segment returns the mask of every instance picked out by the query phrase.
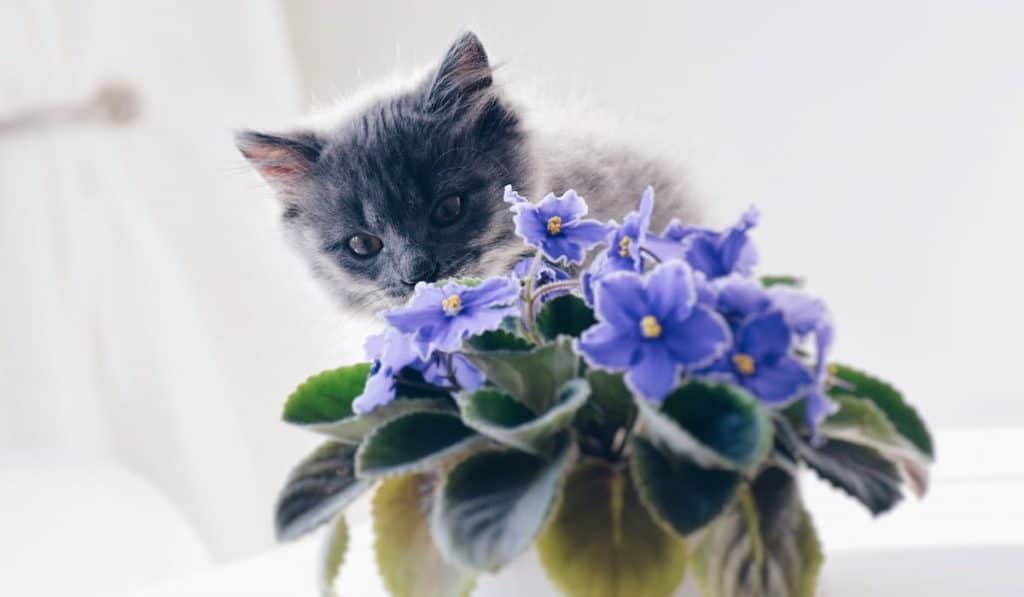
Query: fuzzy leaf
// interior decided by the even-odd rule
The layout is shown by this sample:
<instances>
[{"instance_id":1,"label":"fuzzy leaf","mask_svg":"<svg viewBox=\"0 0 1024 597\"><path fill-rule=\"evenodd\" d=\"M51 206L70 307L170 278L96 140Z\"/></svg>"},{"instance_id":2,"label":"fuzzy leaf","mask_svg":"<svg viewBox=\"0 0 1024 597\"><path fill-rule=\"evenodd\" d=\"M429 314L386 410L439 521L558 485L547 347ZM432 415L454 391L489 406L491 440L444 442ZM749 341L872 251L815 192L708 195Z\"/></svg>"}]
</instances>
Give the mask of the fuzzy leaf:
<instances>
[{"instance_id":1,"label":"fuzzy leaf","mask_svg":"<svg viewBox=\"0 0 1024 597\"><path fill-rule=\"evenodd\" d=\"M848 366L836 364L834 367L837 384L829 391L832 396L853 396L871 400L889 419L900 434L908 440L922 453L930 458L934 458L934 447L932 438L924 422L915 409L904 400L902 394L886 382Z\"/></svg>"},{"instance_id":2,"label":"fuzzy leaf","mask_svg":"<svg viewBox=\"0 0 1024 597\"><path fill-rule=\"evenodd\" d=\"M349 530L344 516L338 514L327 536L321 560L320 591L323 597L337 597L338 593L334 590L334 586L342 566L349 542Z\"/></svg>"},{"instance_id":3,"label":"fuzzy leaf","mask_svg":"<svg viewBox=\"0 0 1024 597\"><path fill-rule=\"evenodd\" d=\"M537 328L543 337L549 340L553 340L562 335L578 338L584 331L596 323L593 311L580 297L566 294L553 299L544 304L537 318Z\"/></svg>"},{"instance_id":4,"label":"fuzzy leaf","mask_svg":"<svg viewBox=\"0 0 1024 597\"><path fill-rule=\"evenodd\" d=\"M579 360L572 347L571 339L562 338L554 342L526 351L491 351L487 352L467 351L463 354L483 372L489 381L521 402L534 412L547 412L556 396L558 389L571 379L577 377Z\"/></svg>"},{"instance_id":5,"label":"fuzzy leaf","mask_svg":"<svg viewBox=\"0 0 1024 597\"><path fill-rule=\"evenodd\" d=\"M813 597L823 556L810 516L803 507L794 479L782 468L772 467L761 473L749 488L741 491L735 503L708 528L693 554L692 565L703 597Z\"/></svg>"},{"instance_id":6,"label":"fuzzy leaf","mask_svg":"<svg viewBox=\"0 0 1024 597\"><path fill-rule=\"evenodd\" d=\"M567 433L561 440L560 448L551 460L518 451L485 451L470 456L451 470L441 488L432 519L433 536L446 559L479 570L496 571L526 550L543 527L556 505L563 475L576 453Z\"/></svg>"},{"instance_id":7,"label":"fuzzy leaf","mask_svg":"<svg viewBox=\"0 0 1024 597\"><path fill-rule=\"evenodd\" d=\"M369 487L369 483L356 478L354 462L356 447L336 442L328 442L321 446L305 459L293 470L279 496L276 508L275 525L278 541L293 540L327 522Z\"/></svg>"},{"instance_id":8,"label":"fuzzy leaf","mask_svg":"<svg viewBox=\"0 0 1024 597\"><path fill-rule=\"evenodd\" d=\"M284 409L283 418L287 422L299 425L305 425L334 422L352 415L352 403L363 391L371 367L367 362L322 372L308 378L288 397Z\"/></svg>"},{"instance_id":9,"label":"fuzzy leaf","mask_svg":"<svg viewBox=\"0 0 1024 597\"><path fill-rule=\"evenodd\" d=\"M360 444L367 434L378 427L397 418L408 414L420 412L439 412L456 413L456 406L450 398L398 398L393 401L379 407L368 413L357 415L352 414L335 422L304 425L304 428L323 434L345 443Z\"/></svg>"},{"instance_id":10,"label":"fuzzy leaf","mask_svg":"<svg viewBox=\"0 0 1024 597\"><path fill-rule=\"evenodd\" d=\"M457 413L439 412L414 412L396 418L379 427L369 434L359 448L356 457L356 474L361 478L373 478L427 470L448 459L468 452L480 443L481 437L461 422Z\"/></svg>"},{"instance_id":11,"label":"fuzzy leaf","mask_svg":"<svg viewBox=\"0 0 1024 597\"><path fill-rule=\"evenodd\" d=\"M756 399L741 389L730 385L692 381L682 386L667 397L659 409L643 399L636 401L645 424L644 434L662 448L688 458L698 465L705 467L752 469L758 465L768 453L772 445L773 429L769 414L758 404Z\"/></svg>"},{"instance_id":12,"label":"fuzzy leaf","mask_svg":"<svg viewBox=\"0 0 1024 597\"><path fill-rule=\"evenodd\" d=\"M684 540L663 529L651 516L640 500L627 472L614 469L603 461L589 460L578 466L567 478L561 503L550 523L536 543L542 566L556 587L567 597L669 597L681 582L685 572L687 554Z\"/></svg>"},{"instance_id":13,"label":"fuzzy leaf","mask_svg":"<svg viewBox=\"0 0 1024 597\"><path fill-rule=\"evenodd\" d=\"M575 424L581 435L581 443L592 439L599 445L591 452L608 457L613 454L613 445L617 440L617 435L625 428L630 426L635 419L637 410L631 393L625 385L621 374L616 374L598 370L591 370L585 375L591 390L590 397L576 415Z\"/></svg>"},{"instance_id":14,"label":"fuzzy leaf","mask_svg":"<svg viewBox=\"0 0 1024 597\"><path fill-rule=\"evenodd\" d=\"M467 597L475 585L476 572L449 564L444 560L434 543L429 530L429 519L432 508L434 485L432 474L416 474L388 479L382 482L374 497L372 507L376 559L384 585L392 597Z\"/></svg>"},{"instance_id":15,"label":"fuzzy leaf","mask_svg":"<svg viewBox=\"0 0 1024 597\"><path fill-rule=\"evenodd\" d=\"M687 458L669 451L661 450L654 444L642 437L634 437L631 444L630 465L634 481L641 498L655 516L680 535L686 535L706 525L722 511L732 498L741 478L737 472L712 468L703 468Z\"/></svg>"},{"instance_id":16,"label":"fuzzy leaf","mask_svg":"<svg viewBox=\"0 0 1024 597\"><path fill-rule=\"evenodd\" d=\"M525 339L512 333L509 330L499 329L484 332L467 340L468 347L475 352L506 351L528 351L535 346Z\"/></svg>"},{"instance_id":17,"label":"fuzzy leaf","mask_svg":"<svg viewBox=\"0 0 1024 597\"><path fill-rule=\"evenodd\" d=\"M464 423L481 433L503 444L538 454L550 446L551 440L562 430L571 425L574 415L586 401L589 394L589 386L585 380L577 379L568 382L562 387L555 402L547 412L536 415L525 406L508 395L492 389L485 389L459 397Z\"/></svg>"}]
</instances>

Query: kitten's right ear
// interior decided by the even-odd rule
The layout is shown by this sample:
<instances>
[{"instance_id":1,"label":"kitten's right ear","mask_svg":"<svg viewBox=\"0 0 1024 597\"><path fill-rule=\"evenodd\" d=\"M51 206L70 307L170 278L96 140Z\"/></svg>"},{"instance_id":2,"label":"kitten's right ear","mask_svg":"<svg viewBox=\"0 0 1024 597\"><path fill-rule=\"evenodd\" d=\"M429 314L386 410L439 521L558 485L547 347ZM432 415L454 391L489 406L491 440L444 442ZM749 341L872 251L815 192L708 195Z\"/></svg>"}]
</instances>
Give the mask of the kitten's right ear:
<instances>
[{"instance_id":1,"label":"kitten's right ear","mask_svg":"<svg viewBox=\"0 0 1024 597\"><path fill-rule=\"evenodd\" d=\"M286 200L289 196L288 191L293 190L295 185L305 178L319 158L322 148L321 144L312 134L302 133L283 135L274 135L253 131L242 131L235 134L236 145L241 153L271 186Z\"/></svg>"},{"instance_id":2,"label":"kitten's right ear","mask_svg":"<svg viewBox=\"0 0 1024 597\"><path fill-rule=\"evenodd\" d=\"M492 71L485 49L477 36L471 32L465 32L454 41L447 51L429 85L427 96L428 105L432 109L440 109L451 108L466 104L481 96L492 84Z\"/></svg>"}]
</instances>

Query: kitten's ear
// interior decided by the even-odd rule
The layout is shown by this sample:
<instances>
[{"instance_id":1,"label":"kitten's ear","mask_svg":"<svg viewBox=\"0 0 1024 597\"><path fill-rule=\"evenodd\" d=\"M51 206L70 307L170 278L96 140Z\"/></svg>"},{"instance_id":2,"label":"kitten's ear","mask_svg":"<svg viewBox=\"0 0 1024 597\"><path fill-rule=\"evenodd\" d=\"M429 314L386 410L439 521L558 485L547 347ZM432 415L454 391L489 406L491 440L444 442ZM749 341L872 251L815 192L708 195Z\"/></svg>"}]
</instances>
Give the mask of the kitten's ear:
<instances>
[{"instance_id":1,"label":"kitten's ear","mask_svg":"<svg viewBox=\"0 0 1024 597\"><path fill-rule=\"evenodd\" d=\"M454 108L465 104L482 95L492 84L492 72L485 49L475 34L471 32L465 32L459 36L447 51L429 85L427 96L428 106L432 109Z\"/></svg>"},{"instance_id":2,"label":"kitten's ear","mask_svg":"<svg viewBox=\"0 0 1024 597\"><path fill-rule=\"evenodd\" d=\"M274 135L253 131L242 131L235 134L236 145L241 153L274 189L287 195L287 191L294 189L294 185L304 179L319 158L322 147L320 143L312 134L302 133L283 135Z\"/></svg>"}]
</instances>

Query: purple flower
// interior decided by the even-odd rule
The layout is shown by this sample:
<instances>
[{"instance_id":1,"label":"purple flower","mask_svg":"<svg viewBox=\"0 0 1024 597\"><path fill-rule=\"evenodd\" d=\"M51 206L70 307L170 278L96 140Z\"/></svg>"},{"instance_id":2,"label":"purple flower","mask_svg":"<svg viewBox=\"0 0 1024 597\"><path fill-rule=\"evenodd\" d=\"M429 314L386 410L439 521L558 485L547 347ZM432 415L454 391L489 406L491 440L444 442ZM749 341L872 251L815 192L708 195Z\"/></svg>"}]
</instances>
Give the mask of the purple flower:
<instances>
[{"instance_id":1,"label":"purple flower","mask_svg":"<svg viewBox=\"0 0 1024 597\"><path fill-rule=\"evenodd\" d=\"M511 208L514 213L515 231L528 245L540 249L548 259L554 262L582 263L587 250L607 237L608 227L596 220L582 219L588 212L587 204L572 190L567 191L560 197L550 194L535 205L524 200L508 188L505 199L513 204Z\"/></svg>"},{"instance_id":2,"label":"purple flower","mask_svg":"<svg viewBox=\"0 0 1024 597\"><path fill-rule=\"evenodd\" d=\"M827 364L827 360L830 353L834 337L834 329L831 323L826 319L815 329L815 339L816 349L814 375L814 380L805 402L805 419L810 430L812 443L821 443L822 439L819 432L820 425L829 416L837 411L839 406L827 396L826 390L830 373Z\"/></svg>"},{"instance_id":3,"label":"purple flower","mask_svg":"<svg viewBox=\"0 0 1024 597\"><path fill-rule=\"evenodd\" d=\"M483 386L483 375L463 355L435 352L427 359L422 359L414 348L410 338L391 328L385 333L368 338L365 344L366 356L373 364L362 394L353 401L353 411L357 414L365 414L394 400L399 376L403 370L411 369L419 372L425 382L442 388L449 387L454 383L459 389L473 391Z\"/></svg>"},{"instance_id":4,"label":"purple flower","mask_svg":"<svg viewBox=\"0 0 1024 597\"><path fill-rule=\"evenodd\" d=\"M451 352L457 350L466 337L499 327L503 318L518 313L517 299L520 293L520 282L513 277L494 277L472 287L450 281L439 287L420 282L416 287L414 294L407 305L384 313L384 317L391 326L409 336L420 357L425 359L436 350Z\"/></svg>"},{"instance_id":5,"label":"purple flower","mask_svg":"<svg viewBox=\"0 0 1024 597\"><path fill-rule=\"evenodd\" d=\"M648 186L642 195L639 209L627 215L622 225L614 229L609 239L605 271L629 271L644 272L644 264L640 249L645 245L653 207L654 197L653 187Z\"/></svg>"},{"instance_id":6,"label":"purple flower","mask_svg":"<svg viewBox=\"0 0 1024 597\"><path fill-rule=\"evenodd\" d=\"M661 236L653 236L648 241L649 249L662 260L683 258L696 270L711 280L735 273L750 275L757 262L757 253L748 233L758 222L759 214L756 208L750 207L736 224L722 232L696 227L685 226L676 221L672 222Z\"/></svg>"},{"instance_id":7,"label":"purple flower","mask_svg":"<svg viewBox=\"0 0 1024 597\"><path fill-rule=\"evenodd\" d=\"M771 312L749 318L736 329L734 346L702 373L708 377L723 378L743 386L764 403L776 405L783 404L797 397L811 385L812 377L806 366L791 356L793 332L780 311Z\"/></svg>"},{"instance_id":8,"label":"purple flower","mask_svg":"<svg viewBox=\"0 0 1024 597\"><path fill-rule=\"evenodd\" d=\"M578 341L577 348L591 366L616 371L626 371L625 381L632 390L652 401L660 401L674 388L682 369L700 367L714 360L725 350L729 342L729 331L726 322L708 308L697 304L697 295L692 270L682 262L670 262L659 265L645 277L634 272L615 272L604 275L596 288L596 312L599 323L587 330Z\"/></svg>"}]
</instances>

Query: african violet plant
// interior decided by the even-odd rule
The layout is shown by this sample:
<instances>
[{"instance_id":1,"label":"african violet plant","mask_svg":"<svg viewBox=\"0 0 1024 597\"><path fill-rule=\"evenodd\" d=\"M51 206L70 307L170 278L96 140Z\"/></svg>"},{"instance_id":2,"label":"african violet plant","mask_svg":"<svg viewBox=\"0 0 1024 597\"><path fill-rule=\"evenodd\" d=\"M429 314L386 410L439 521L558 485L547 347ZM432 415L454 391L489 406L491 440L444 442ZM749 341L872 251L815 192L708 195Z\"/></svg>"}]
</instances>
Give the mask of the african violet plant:
<instances>
[{"instance_id":1,"label":"african violet plant","mask_svg":"<svg viewBox=\"0 0 1024 597\"><path fill-rule=\"evenodd\" d=\"M478 573L496 571L534 546L553 586L572 597L669 596L690 572L704 596L812 596L822 558L820 544L797 487L796 472L805 466L879 515L899 503L905 485L919 496L925 492L933 447L926 425L891 385L853 368L829 362L834 328L824 302L802 291L795 277L753 277L757 256L748 234L758 221L753 209L724 232L672 223L659 235L649 230L654 195L649 188L622 224L586 219L587 204L572 191L531 203L507 187L517 235L536 251L507 276L419 285L407 305L382 313L388 330L366 342L368 362L311 376L287 401L284 419L331 438L295 468L279 499L276 521L280 539L293 539L332 519L323 583L328 592L342 561L348 535L342 510L359 495L377 486L373 504L376 556L384 584L394 596L459 596L471 594Z\"/></svg>"}]
</instances>

